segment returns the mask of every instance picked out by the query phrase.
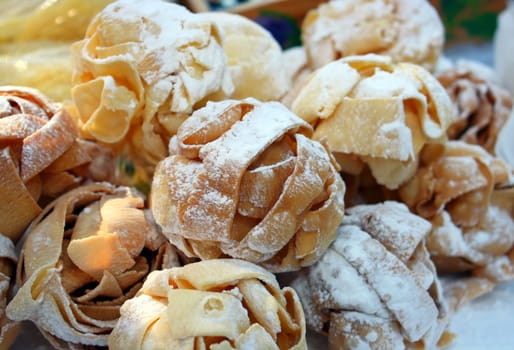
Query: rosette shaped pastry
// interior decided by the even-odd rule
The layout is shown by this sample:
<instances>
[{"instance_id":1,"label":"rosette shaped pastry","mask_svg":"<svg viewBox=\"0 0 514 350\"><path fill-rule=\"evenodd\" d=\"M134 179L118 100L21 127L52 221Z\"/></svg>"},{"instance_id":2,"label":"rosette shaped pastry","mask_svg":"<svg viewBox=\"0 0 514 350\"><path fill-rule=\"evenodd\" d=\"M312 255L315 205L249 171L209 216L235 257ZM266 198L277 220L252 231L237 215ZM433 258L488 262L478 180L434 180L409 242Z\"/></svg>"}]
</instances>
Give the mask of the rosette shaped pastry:
<instances>
[{"instance_id":1,"label":"rosette shaped pastry","mask_svg":"<svg viewBox=\"0 0 514 350\"><path fill-rule=\"evenodd\" d=\"M379 184L394 190L413 175L417 167L419 153L425 144L444 141L446 130L453 119L451 102L445 90L433 76L420 66L407 63L393 64L389 57L373 55L347 57L331 63L313 72L305 82L291 105L292 111L316 127L312 138L317 140L326 139L332 151L345 172L355 175L362 172L364 165L368 166Z\"/></svg>"},{"instance_id":2,"label":"rosette shaped pastry","mask_svg":"<svg viewBox=\"0 0 514 350\"><path fill-rule=\"evenodd\" d=\"M427 240L427 244L440 273L450 272L471 271L476 275L487 277L497 282L514 278L514 224L510 210L504 204L514 201L514 193L501 188L510 181L511 170L503 161L492 156L480 146L467 144L461 141L449 141L445 146L427 147L422 153L420 167L415 176L398 191L399 197L416 213L432 222L433 229ZM493 195L501 190L502 195ZM498 196L498 203L492 199Z\"/></svg>"},{"instance_id":3,"label":"rosette shaped pastry","mask_svg":"<svg viewBox=\"0 0 514 350\"><path fill-rule=\"evenodd\" d=\"M144 208L144 198L128 187L116 187L106 184L91 184L74 189L48 205L27 230L27 237L21 253L17 279L20 289L7 307L7 316L14 321L32 320L49 341L58 348L80 348L84 346L106 346L108 336L119 317L119 308L128 299L136 294L148 273L154 269L178 266L178 259L172 247L160 233L151 216L151 212Z\"/></svg>"},{"instance_id":4,"label":"rosette shaped pastry","mask_svg":"<svg viewBox=\"0 0 514 350\"><path fill-rule=\"evenodd\" d=\"M489 79L486 73L479 63L471 63L461 62L454 67L437 73L437 78L447 91L453 103L456 118L447 131L448 138L452 140L461 140L473 144L477 144L486 149L489 153L494 154L497 137L510 115L513 103L511 94L499 85Z\"/></svg>"},{"instance_id":5,"label":"rosette shaped pastry","mask_svg":"<svg viewBox=\"0 0 514 350\"><path fill-rule=\"evenodd\" d=\"M120 349L152 349L164 346L170 349L227 349L290 349L294 350L307 349L305 337L305 321L303 311L296 292L287 286L281 290L273 274L251 263L236 259L213 259L189 264L182 267L152 272L136 297L126 302L121 309L121 316L109 339L109 348L113 350Z\"/></svg>"},{"instance_id":6,"label":"rosette shaped pastry","mask_svg":"<svg viewBox=\"0 0 514 350\"><path fill-rule=\"evenodd\" d=\"M37 90L23 87L5 86L0 88L0 194L0 232L16 241L23 231L41 211L41 206L49 198L53 198L90 177L96 180L106 180L111 178L113 168L106 160L112 160L111 154L105 149L94 143L77 139L78 130L74 121L62 106L52 102Z\"/></svg>"},{"instance_id":7,"label":"rosette shaped pastry","mask_svg":"<svg viewBox=\"0 0 514 350\"><path fill-rule=\"evenodd\" d=\"M233 88L223 49L220 29L214 22L203 16L191 13L185 7L160 0L153 0L142 5L138 0L121 0L110 4L91 21L84 40L72 44L73 85L72 96L77 107L82 130L87 136L117 147L128 145L132 156L137 158L144 164L154 165L167 155L166 146L171 135L175 134L179 125L209 96L216 94L223 96L231 93Z\"/></svg>"},{"instance_id":8,"label":"rosette shaped pastry","mask_svg":"<svg viewBox=\"0 0 514 350\"><path fill-rule=\"evenodd\" d=\"M444 45L444 26L436 11L428 1L422 0L334 0L327 3L322 4L316 9L310 11L305 18L302 25L302 40L306 50L311 67L315 69L342 57L372 53L388 55L396 62L409 62L421 65L429 70L433 70Z\"/></svg>"},{"instance_id":9,"label":"rosette shaped pastry","mask_svg":"<svg viewBox=\"0 0 514 350\"><path fill-rule=\"evenodd\" d=\"M5 309L8 302L12 296L12 287L13 283L11 281L15 270L17 259L13 242L7 237L1 234L0 235L0 349L8 349L9 347L14 341L18 332L18 324L8 319L5 313Z\"/></svg>"},{"instance_id":10,"label":"rosette shaped pastry","mask_svg":"<svg viewBox=\"0 0 514 350\"><path fill-rule=\"evenodd\" d=\"M443 333L448 320L447 308L435 270L425 246L424 239L432 227L429 222L410 212L403 203L388 201L377 205L362 205L353 207L348 210L339 229L338 237L317 263L302 271L292 283L293 288L297 291L304 307L307 326L315 331L328 334L330 349L392 349L417 348L433 349Z\"/></svg>"},{"instance_id":11,"label":"rosette shaped pastry","mask_svg":"<svg viewBox=\"0 0 514 350\"><path fill-rule=\"evenodd\" d=\"M291 85L286 74L286 66L280 45L268 31L254 21L240 15L221 12L208 12L201 14L216 22L221 28L224 34L223 47L226 54L231 77L234 85L233 99L241 99L252 97L262 101L278 100L287 92Z\"/></svg>"},{"instance_id":12,"label":"rosette shaped pastry","mask_svg":"<svg viewBox=\"0 0 514 350\"><path fill-rule=\"evenodd\" d=\"M324 145L307 137L312 131L309 125L277 102L261 103L252 99L240 101L231 100L215 103L209 103L186 120L170 143L170 156L158 164L153 180L150 206L156 220L172 243L189 256L199 257L203 260L230 256L258 263L275 272L296 270L317 260L334 238L344 210L344 184L336 171L335 164Z\"/></svg>"}]
</instances>

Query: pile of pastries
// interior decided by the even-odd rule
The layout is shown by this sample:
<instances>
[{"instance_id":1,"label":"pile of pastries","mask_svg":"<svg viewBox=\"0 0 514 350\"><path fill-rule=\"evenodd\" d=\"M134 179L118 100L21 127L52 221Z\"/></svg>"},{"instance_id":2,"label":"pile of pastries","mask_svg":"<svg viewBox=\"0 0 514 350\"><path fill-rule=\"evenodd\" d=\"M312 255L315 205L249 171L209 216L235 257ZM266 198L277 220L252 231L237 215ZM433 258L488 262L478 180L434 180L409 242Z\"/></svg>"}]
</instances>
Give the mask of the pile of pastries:
<instances>
[{"instance_id":1,"label":"pile of pastries","mask_svg":"<svg viewBox=\"0 0 514 350\"><path fill-rule=\"evenodd\" d=\"M193 13L179 5L161 0L98 2L83 34L69 45L69 97L50 98L37 83L21 86L15 78L0 89L0 348L8 348L15 339L22 321L31 321L56 349L307 349L310 333L325 337L330 349L433 349L450 343L455 336L447 326L461 305L490 291L499 283L514 280L514 170L496 154L496 141L512 111L512 96L478 63L461 63L442 69L438 65L444 45L444 28L436 10L426 0L332 0L307 13L302 28L303 46L284 51L266 29L240 15L225 13ZM444 275L459 283L441 283ZM14 35L1 40L16 42Z\"/></svg>"}]
</instances>

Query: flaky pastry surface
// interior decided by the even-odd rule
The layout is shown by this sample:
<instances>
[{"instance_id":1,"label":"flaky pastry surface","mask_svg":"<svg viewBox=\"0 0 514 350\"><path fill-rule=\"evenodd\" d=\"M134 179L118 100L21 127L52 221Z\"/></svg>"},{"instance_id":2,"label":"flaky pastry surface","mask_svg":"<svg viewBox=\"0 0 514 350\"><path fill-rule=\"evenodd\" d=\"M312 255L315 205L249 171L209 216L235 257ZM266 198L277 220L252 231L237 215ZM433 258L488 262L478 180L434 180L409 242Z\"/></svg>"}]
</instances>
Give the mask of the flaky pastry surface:
<instances>
[{"instance_id":1,"label":"flaky pastry surface","mask_svg":"<svg viewBox=\"0 0 514 350\"><path fill-rule=\"evenodd\" d=\"M310 64L313 69L319 68L330 62L346 56L373 53L391 56L395 62L410 62L421 65L428 69L433 70L444 45L444 29L443 24L437 12L428 1L420 0L368 0L364 1L354 0L332 0L319 6L308 13L302 24L302 40L307 52Z\"/></svg>"},{"instance_id":2,"label":"flaky pastry surface","mask_svg":"<svg viewBox=\"0 0 514 350\"><path fill-rule=\"evenodd\" d=\"M109 5L91 20L84 39L72 44L72 97L77 107L82 131L88 136L103 142L121 147L127 145L133 156L152 166L167 155L166 147L170 136L176 132L178 127L206 97L218 94L223 97L231 93L233 88L226 64L226 59L222 46L222 36L219 28L213 21L190 12L184 7L171 3L155 0L147 6L141 6L138 0L122 0Z\"/></svg>"},{"instance_id":3,"label":"flaky pastry surface","mask_svg":"<svg viewBox=\"0 0 514 350\"><path fill-rule=\"evenodd\" d=\"M282 55L282 50L279 44L269 31L254 21L240 15L217 11L219 12L206 12L201 15L216 22L220 27L223 33L223 48L227 57L228 68L235 88L230 98L237 99L242 99L250 97L263 101L277 101L287 92L291 85L286 75L287 63Z\"/></svg>"},{"instance_id":4,"label":"flaky pastry surface","mask_svg":"<svg viewBox=\"0 0 514 350\"><path fill-rule=\"evenodd\" d=\"M54 103L36 89L14 86L2 86L0 90L0 191L2 195L0 199L0 231L12 239L17 240L30 221L39 214L46 198L54 198L65 191L77 186L86 179L91 178L98 180L111 180L113 173L112 156L108 150L94 143L78 139L78 130L74 121L61 104Z\"/></svg>"},{"instance_id":5,"label":"flaky pastry surface","mask_svg":"<svg viewBox=\"0 0 514 350\"><path fill-rule=\"evenodd\" d=\"M300 296L304 307L308 327L318 332L328 333L330 349L353 349L365 346L370 349L433 348L441 336L447 323L447 309L433 264L425 247L424 239L431 229L430 223L422 218L409 212L403 203L388 201L375 205L360 205L348 209L339 230L337 238L318 262L302 271L292 284Z\"/></svg>"},{"instance_id":6,"label":"flaky pastry surface","mask_svg":"<svg viewBox=\"0 0 514 350\"><path fill-rule=\"evenodd\" d=\"M262 103L252 99L240 101L230 100L216 103L208 103L206 107L195 112L181 127L170 143L170 156L157 165L153 181L150 206L157 221L170 241L188 255L208 259L230 256L258 263L275 272L298 269L317 260L333 240L344 209L344 185L335 168L335 162L322 144L307 137L311 132L310 126L277 102Z\"/></svg>"},{"instance_id":7,"label":"flaky pastry surface","mask_svg":"<svg viewBox=\"0 0 514 350\"><path fill-rule=\"evenodd\" d=\"M389 57L376 55L365 55L361 56L350 56L330 63L312 73L291 103L291 110L315 127L313 139L326 139L344 171L353 174L360 174L363 164L368 165L378 183L394 190L413 175L417 166L419 153L425 144L444 141L445 133L453 118L451 101L443 87L429 72L417 65L406 63L394 64Z\"/></svg>"},{"instance_id":8,"label":"flaky pastry surface","mask_svg":"<svg viewBox=\"0 0 514 350\"><path fill-rule=\"evenodd\" d=\"M493 81L486 75L482 73L480 64L476 63L471 64L464 61L451 68L437 73L436 77L446 89L453 103L456 118L447 131L448 139L453 140L461 140L473 144L477 144L486 149L489 153L494 154L496 142L499 133L507 121L511 113L513 102L510 92Z\"/></svg>"},{"instance_id":9,"label":"flaky pastry surface","mask_svg":"<svg viewBox=\"0 0 514 350\"><path fill-rule=\"evenodd\" d=\"M440 273L470 271L475 275L489 278L494 281L510 280L514 275L513 261L514 226L511 203L514 199L514 192L502 186L508 186L511 181L511 169L505 162L491 155L480 146L468 144L462 141L450 141L443 146L427 147L422 153L420 166L415 176L398 191L400 197L414 212L431 221L434 227L427 239L427 246L431 253Z\"/></svg>"},{"instance_id":10,"label":"flaky pastry surface","mask_svg":"<svg viewBox=\"0 0 514 350\"><path fill-rule=\"evenodd\" d=\"M109 349L152 349L165 344L167 348L196 350L205 349L231 350L240 349L290 349L294 350L307 349L305 337L305 321L302 307L295 291L288 287L281 289L273 274L251 263L236 259L214 259L189 264L182 267L152 272L136 297L128 301L122 306L120 319L109 339Z\"/></svg>"},{"instance_id":11,"label":"flaky pastry surface","mask_svg":"<svg viewBox=\"0 0 514 350\"><path fill-rule=\"evenodd\" d=\"M79 187L63 195L47 206L28 228L18 267L17 280L19 290L7 307L7 316L14 321L32 320L49 341L58 348L73 348L83 346L106 346L108 336L119 316L119 309L123 302L136 294L147 274L153 269L179 266L174 250L160 233L149 212L145 210L142 196L130 188L98 183Z\"/></svg>"}]
</instances>

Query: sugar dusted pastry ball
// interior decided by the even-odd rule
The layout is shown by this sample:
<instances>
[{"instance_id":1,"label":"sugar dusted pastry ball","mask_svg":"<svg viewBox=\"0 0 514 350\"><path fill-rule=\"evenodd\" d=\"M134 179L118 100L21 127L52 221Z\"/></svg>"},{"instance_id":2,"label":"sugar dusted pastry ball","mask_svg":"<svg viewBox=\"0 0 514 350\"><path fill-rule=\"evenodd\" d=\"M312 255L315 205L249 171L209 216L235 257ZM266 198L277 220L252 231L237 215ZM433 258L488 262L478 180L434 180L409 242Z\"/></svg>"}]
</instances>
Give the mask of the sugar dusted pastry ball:
<instances>
[{"instance_id":1,"label":"sugar dusted pastry ball","mask_svg":"<svg viewBox=\"0 0 514 350\"><path fill-rule=\"evenodd\" d=\"M209 96L216 94L223 96L232 92L232 85L223 50L220 29L214 22L203 16L196 15L179 5L159 0L146 1L144 7L138 0L119 0L109 5L91 21L84 39L72 45L73 80L72 96L77 108L82 129L88 136L109 144L118 145L128 144L133 156L153 165L167 155L166 148L170 136L176 132L179 125Z\"/></svg>"},{"instance_id":2,"label":"sugar dusted pastry ball","mask_svg":"<svg viewBox=\"0 0 514 350\"><path fill-rule=\"evenodd\" d=\"M428 1L424 0L334 0L323 4L308 13L302 25L302 39L312 68L318 68L332 61L346 56L373 53L391 56L394 62L409 62L421 65L429 70L433 70L444 45L444 29L443 24L438 14Z\"/></svg>"},{"instance_id":3,"label":"sugar dusted pastry ball","mask_svg":"<svg viewBox=\"0 0 514 350\"><path fill-rule=\"evenodd\" d=\"M452 104L445 90L431 74L420 66L408 63L394 64L389 57L376 55L364 55L347 57L330 63L314 72L307 78L291 104L291 110L306 121L315 126L313 138L318 140L326 139L344 172L356 175L362 172L364 165L367 165L378 183L390 189L395 189L410 178L416 171L419 153L425 144L444 141L446 130L453 119Z\"/></svg>"},{"instance_id":4,"label":"sugar dusted pastry ball","mask_svg":"<svg viewBox=\"0 0 514 350\"><path fill-rule=\"evenodd\" d=\"M436 77L446 89L453 103L456 119L448 129L447 134L450 140L461 140L473 144L478 144L485 148L489 153L494 154L497 137L511 114L513 102L510 92L491 79L487 67L477 62L471 62L461 61L455 66L436 73Z\"/></svg>"},{"instance_id":5,"label":"sugar dusted pastry ball","mask_svg":"<svg viewBox=\"0 0 514 350\"><path fill-rule=\"evenodd\" d=\"M291 84L286 74L287 63L282 55L282 50L279 44L267 30L255 22L245 17L235 14L220 12L207 12L202 15L216 22L223 31L223 47L226 54L230 72L234 85L234 91L230 98L239 99L252 97L262 101L279 100L288 90Z\"/></svg>"},{"instance_id":6,"label":"sugar dusted pastry ball","mask_svg":"<svg viewBox=\"0 0 514 350\"><path fill-rule=\"evenodd\" d=\"M489 278L494 281L502 281L514 279L514 225L512 207L514 200L514 191L502 187L509 184L512 170L505 162L492 156L480 146L467 144L461 141L449 141L445 146L429 146L422 152L420 165L414 177L399 189L399 197L416 213L432 222L433 229L427 240L427 246L431 253L440 273L470 271L475 275Z\"/></svg>"},{"instance_id":7,"label":"sugar dusted pastry ball","mask_svg":"<svg viewBox=\"0 0 514 350\"><path fill-rule=\"evenodd\" d=\"M345 187L335 168L335 163L324 145L308 138L312 131L309 125L277 102L262 103L252 99L240 101L230 100L212 103L194 113L181 127L170 143L170 156L158 164L154 175L150 205L157 221L170 241L189 256L210 259L230 256L261 264L272 271L290 271L311 264L319 258L333 239L343 214Z\"/></svg>"},{"instance_id":8,"label":"sugar dusted pastry ball","mask_svg":"<svg viewBox=\"0 0 514 350\"><path fill-rule=\"evenodd\" d=\"M148 210L144 208L144 197L128 187L116 187L106 184L93 184L79 187L63 195L48 205L29 227L21 255L18 277L19 290L7 307L7 316L14 321L32 320L49 341L58 348L73 348L83 346L106 346L108 335L118 319L120 306L138 291L148 273L154 269L178 266L178 260L174 249L160 233Z\"/></svg>"},{"instance_id":9,"label":"sugar dusted pastry ball","mask_svg":"<svg viewBox=\"0 0 514 350\"><path fill-rule=\"evenodd\" d=\"M112 154L106 149L94 143L79 139L77 126L72 118L61 104L55 103L37 90L31 88L15 86L2 86L0 92L0 232L15 240L19 238L24 230L41 211L41 206L50 198L54 198L65 191L77 186L85 180L90 178L101 181L110 180L113 175Z\"/></svg>"},{"instance_id":10,"label":"sugar dusted pastry ball","mask_svg":"<svg viewBox=\"0 0 514 350\"><path fill-rule=\"evenodd\" d=\"M362 205L353 207L348 210L339 229L338 237L318 262L302 271L291 285L297 291L304 307L307 326L315 331L328 334L330 349L391 349L418 348L434 349L447 324L446 306L433 264L425 247L424 239L432 227L429 222L411 213L404 204L389 201L376 205Z\"/></svg>"},{"instance_id":11,"label":"sugar dusted pastry ball","mask_svg":"<svg viewBox=\"0 0 514 350\"><path fill-rule=\"evenodd\" d=\"M296 350L307 349L305 337L305 320L300 302L294 290L288 287L281 289L273 274L251 263L235 259L215 259L192 263L180 268L174 268L151 273L136 297L126 302L121 309L121 316L109 339L109 348L113 350L122 349L152 349L164 347L171 349L225 349L229 350L258 349Z\"/></svg>"}]
</instances>

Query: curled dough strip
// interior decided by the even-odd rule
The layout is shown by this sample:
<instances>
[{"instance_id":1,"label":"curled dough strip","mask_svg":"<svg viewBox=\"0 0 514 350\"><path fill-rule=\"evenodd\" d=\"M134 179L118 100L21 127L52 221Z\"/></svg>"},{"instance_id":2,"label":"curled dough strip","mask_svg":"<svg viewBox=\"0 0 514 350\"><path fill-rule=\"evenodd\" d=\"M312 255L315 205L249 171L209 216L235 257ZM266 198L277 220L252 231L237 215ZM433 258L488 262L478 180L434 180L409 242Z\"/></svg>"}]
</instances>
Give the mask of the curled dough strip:
<instances>
[{"instance_id":1,"label":"curled dough strip","mask_svg":"<svg viewBox=\"0 0 514 350\"><path fill-rule=\"evenodd\" d=\"M72 96L78 111L81 129L88 136L111 145L117 149L127 146L129 154L138 162L153 169L156 163L167 155L166 146L171 136L175 134L179 126L207 97L226 96L232 92L233 88L223 49L220 29L216 23L205 16L191 13L184 6L153 0L152 5L142 10L136 2L116 2L105 7L90 23L84 39L72 44Z\"/></svg>"},{"instance_id":2,"label":"curled dough strip","mask_svg":"<svg viewBox=\"0 0 514 350\"><path fill-rule=\"evenodd\" d=\"M310 133L310 126L277 103L261 103L254 100L214 102L194 113L181 127L170 143L171 156L157 166L152 187L151 206L157 221L171 240L189 255L209 259L227 255L261 263L280 255L266 266L275 270L295 269L302 265L311 263L331 241L342 214L344 185L337 174L329 154L323 145L307 138L299 132ZM281 257L285 265L281 266Z\"/></svg>"},{"instance_id":3,"label":"curled dough strip","mask_svg":"<svg viewBox=\"0 0 514 350\"><path fill-rule=\"evenodd\" d=\"M392 348L406 348L416 341L427 348L435 346L447 323L446 307L433 264L425 247L424 240L431 227L429 222L409 212L406 206L398 202L389 201L376 205L360 205L349 209L339 229L338 236L320 260L306 269L291 284L298 292L305 308L307 325L315 331L323 333L328 331L330 349L336 349L345 346L351 348L354 343L366 344L374 350L388 343Z\"/></svg>"},{"instance_id":4,"label":"curled dough strip","mask_svg":"<svg viewBox=\"0 0 514 350\"><path fill-rule=\"evenodd\" d=\"M48 205L29 227L18 267L18 282L20 289L7 307L8 317L16 321L31 320L53 343L69 346L84 345L107 346L107 337L119 317L119 309L125 300L133 297L142 284L143 280L151 269L159 268L164 260L162 254L173 255L174 251L166 248L165 240L159 235L157 227L144 211L144 200L137 192L125 187L117 187L104 183L82 186L66 193ZM162 250L160 261L155 258L156 250ZM177 259L167 259L171 262Z\"/></svg>"},{"instance_id":5,"label":"curled dough strip","mask_svg":"<svg viewBox=\"0 0 514 350\"><path fill-rule=\"evenodd\" d=\"M136 297L128 301L122 306L120 319L109 339L109 347L113 349L146 349L155 344L168 344L175 349L201 349L208 343L211 348L230 349L243 349L251 343L253 348L306 350L305 331L305 320L300 302L294 290L288 287L281 289L271 273L251 263L236 259L214 259L189 264L181 267L152 272Z\"/></svg>"},{"instance_id":6,"label":"curled dough strip","mask_svg":"<svg viewBox=\"0 0 514 350\"><path fill-rule=\"evenodd\" d=\"M0 164L0 185L3 195L0 201L0 230L16 241L31 220L41 211L39 204L57 196L65 191L77 186L83 181L90 178L97 180L110 180L113 176L113 165L108 163L112 160L111 153L99 145L78 139L78 129L75 122L62 105L53 103L37 90L13 86L0 87Z\"/></svg>"},{"instance_id":7,"label":"curled dough strip","mask_svg":"<svg viewBox=\"0 0 514 350\"><path fill-rule=\"evenodd\" d=\"M453 117L451 102L445 90L432 75L420 66L407 63L393 63L390 57L369 54L360 56L349 56L330 63L314 71L309 77L305 79L291 103L291 110L315 127L313 138L317 140L326 139L334 155L341 160L340 165L343 171L353 174L361 173L363 167L357 164L367 164L378 183L390 189L396 189L412 176L417 165L422 148L427 144L438 143L445 139L446 131ZM353 158L354 162L344 160Z\"/></svg>"}]
</instances>

